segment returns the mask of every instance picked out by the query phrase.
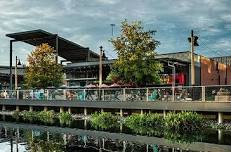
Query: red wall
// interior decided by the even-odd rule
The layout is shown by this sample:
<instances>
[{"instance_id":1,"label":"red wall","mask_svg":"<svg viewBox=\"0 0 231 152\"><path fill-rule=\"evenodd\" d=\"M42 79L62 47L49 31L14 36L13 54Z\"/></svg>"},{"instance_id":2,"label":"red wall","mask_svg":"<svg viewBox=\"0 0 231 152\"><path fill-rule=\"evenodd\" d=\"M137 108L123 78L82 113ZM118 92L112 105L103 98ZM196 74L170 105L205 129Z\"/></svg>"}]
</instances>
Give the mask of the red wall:
<instances>
[{"instance_id":1,"label":"red wall","mask_svg":"<svg viewBox=\"0 0 231 152\"><path fill-rule=\"evenodd\" d=\"M201 57L201 85L223 85L225 84L226 70L226 65L204 57ZM227 84L231 84L231 67L229 66L227 66ZM220 75L220 79L219 81L219 77ZM220 80L220 84L219 82Z\"/></svg>"}]
</instances>

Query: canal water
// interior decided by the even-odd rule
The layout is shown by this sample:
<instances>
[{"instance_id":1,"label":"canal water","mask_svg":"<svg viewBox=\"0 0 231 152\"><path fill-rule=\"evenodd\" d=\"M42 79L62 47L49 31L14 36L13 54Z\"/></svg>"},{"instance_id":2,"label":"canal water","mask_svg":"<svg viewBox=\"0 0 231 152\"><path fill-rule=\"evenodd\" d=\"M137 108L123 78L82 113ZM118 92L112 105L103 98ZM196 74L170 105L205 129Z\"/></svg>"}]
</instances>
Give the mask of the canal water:
<instances>
[{"instance_id":1,"label":"canal water","mask_svg":"<svg viewBox=\"0 0 231 152\"><path fill-rule=\"evenodd\" d=\"M77 120L65 125L61 125L57 122L50 124L41 124L27 123L20 120L16 121L10 117L5 116L0 119L0 152L54 152L83 152L87 151L92 152L132 152L183 152L187 151L191 152L202 151L227 152L231 152L231 132L227 131L211 129L204 130L200 133L184 134L167 133L159 131L157 132L147 133L144 131L132 131L124 126L120 126L109 130L98 130L93 127L85 120Z\"/></svg>"}]
</instances>

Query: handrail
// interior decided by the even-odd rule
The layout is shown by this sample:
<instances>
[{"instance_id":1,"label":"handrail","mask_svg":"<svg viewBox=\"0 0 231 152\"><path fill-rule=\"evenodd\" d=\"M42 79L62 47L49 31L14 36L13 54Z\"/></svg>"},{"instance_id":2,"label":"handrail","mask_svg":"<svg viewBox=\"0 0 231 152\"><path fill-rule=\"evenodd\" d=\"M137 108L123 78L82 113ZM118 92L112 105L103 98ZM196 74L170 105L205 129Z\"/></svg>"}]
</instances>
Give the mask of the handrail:
<instances>
[{"instance_id":1,"label":"handrail","mask_svg":"<svg viewBox=\"0 0 231 152\"><path fill-rule=\"evenodd\" d=\"M208 86L172 86L170 87L166 86L154 87L132 88L91 88L69 89L37 89L31 90L33 89L27 90L0 90L0 98L11 99L15 99L46 100L70 100L83 101L88 100L97 101L101 100L106 101L209 101L220 100L231 101L231 97L229 100L229 93L224 94L227 98L217 98L217 92L222 88L226 88L231 93L231 85L210 85Z\"/></svg>"}]
</instances>

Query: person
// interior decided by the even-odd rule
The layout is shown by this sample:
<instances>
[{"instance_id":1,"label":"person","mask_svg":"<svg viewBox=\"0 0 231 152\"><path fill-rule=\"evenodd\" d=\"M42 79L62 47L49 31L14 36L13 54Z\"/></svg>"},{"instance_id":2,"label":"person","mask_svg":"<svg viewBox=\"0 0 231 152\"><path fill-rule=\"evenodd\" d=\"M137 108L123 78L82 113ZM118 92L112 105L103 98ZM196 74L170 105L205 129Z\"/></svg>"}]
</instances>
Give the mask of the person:
<instances>
[{"instance_id":1,"label":"person","mask_svg":"<svg viewBox=\"0 0 231 152\"><path fill-rule=\"evenodd\" d=\"M6 90L5 89L3 95L5 99L8 98L8 94Z\"/></svg>"}]
</instances>

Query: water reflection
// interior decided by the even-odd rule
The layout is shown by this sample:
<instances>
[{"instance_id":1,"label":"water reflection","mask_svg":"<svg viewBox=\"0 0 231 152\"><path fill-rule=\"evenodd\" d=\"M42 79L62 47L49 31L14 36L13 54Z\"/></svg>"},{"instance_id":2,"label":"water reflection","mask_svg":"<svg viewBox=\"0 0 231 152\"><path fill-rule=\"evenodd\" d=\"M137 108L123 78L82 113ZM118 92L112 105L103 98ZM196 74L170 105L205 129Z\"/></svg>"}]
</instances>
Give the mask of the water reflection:
<instances>
[{"instance_id":1,"label":"water reflection","mask_svg":"<svg viewBox=\"0 0 231 152\"><path fill-rule=\"evenodd\" d=\"M218 130L204 130L203 133L195 134L197 133L185 135L173 133L166 134L166 133L160 131L156 132L151 132L150 130L138 130L135 132L124 126L120 126L111 130L95 131L87 121L74 121L67 125L53 126L47 126L31 124L27 124L8 122L0 122L0 151L8 152L9 151L15 152L28 151L35 152L39 151L42 152L65 151L69 152L82 151L95 151L104 152L108 151L135 152L153 152L176 151L216 151L227 152L231 151L231 133L229 132ZM193 140L189 142L184 141L187 140ZM204 138L201 138L202 134ZM197 138L193 138L194 135Z\"/></svg>"},{"instance_id":2,"label":"water reflection","mask_svg":"<svg viewBox=\"0 0 231 152\"><path fill-rule=\"evenodd\" d=\"M11 152L15 151L20 152L18 151L43 152L54 152L52 151L59 152L68 151L72 152L77 151L93 151L91 152L97 151L101 152L108 151L117 151L128 152L132 151L136 152L145 151L151 151L170 150L171 148L165 146L149 145L130 142L128 141L114 140L107 138L96 138L88 136L84 136L59 133L51 133L47 131L31 130L25 129L21 129L5 128L1 128L0 133L0 137L1 143L7 143L0 146L6 151L11 151Z\"/></svg>"}]
</instances>

